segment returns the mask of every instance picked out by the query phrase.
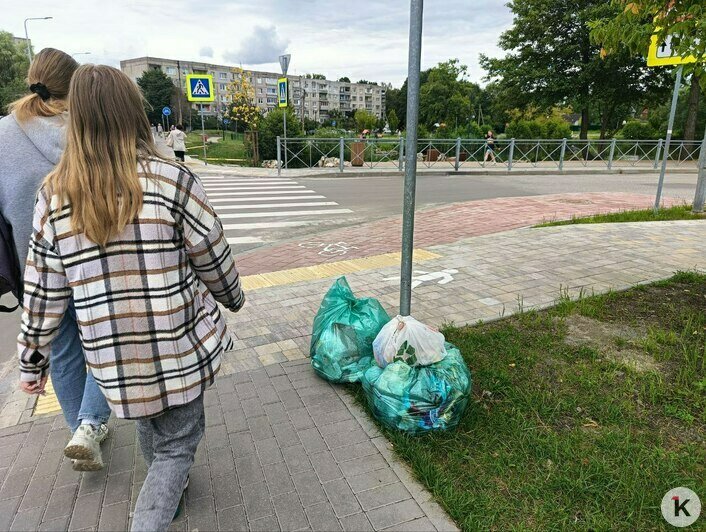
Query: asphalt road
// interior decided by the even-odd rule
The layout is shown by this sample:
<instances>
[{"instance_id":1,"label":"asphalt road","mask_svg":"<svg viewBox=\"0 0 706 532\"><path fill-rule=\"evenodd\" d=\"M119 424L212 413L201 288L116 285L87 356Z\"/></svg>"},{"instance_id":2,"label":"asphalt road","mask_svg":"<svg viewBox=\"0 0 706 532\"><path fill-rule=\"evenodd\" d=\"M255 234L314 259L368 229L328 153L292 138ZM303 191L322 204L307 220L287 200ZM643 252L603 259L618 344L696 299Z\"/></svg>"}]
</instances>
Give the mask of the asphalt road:
<instances>
[{"instance_id":1,"label":"asphalt road","mask_svg":"<svg viewBox=\"0 0 706 532\"><path fill-rule=\"evenodd\" d=\"M251 180L210 175L204 182L208 193L224 223L226 234L236 254L248 251L260 246L294 238L304 238L322 231L395 215L402 212L403 177L348 177ZM495 176L464 175L458 176L419 176L417 188L417 208L481 199L579 192L622 192L655 194L657 174L581 175L513 175ZM15 340L18 330L19 312L12 315L0 314L0 364L15 356ZM666 175L664 195L692 202L696 179L696 173Z\"/></svg>"},{"instance_id":2,"label":"asphalt road","mask_svg":"<svg viewBox=\"0 0 706 532\"><path fill-rule=\"evenodd\" d=\"M416 198L417 208L467 201L505 197L515 197L562 193L597 192L621 192L655 194L658 174L578 175L515 175L496 176L469 175L453 176L418 176ZM344 177L338 178L324 178L296 179L301 183L367 219L372 219L402 213L403 177ZM683 199L690 204L693 199L696 181L696 173L667 174L663 195Z\"/></svg>"}]
</instances>

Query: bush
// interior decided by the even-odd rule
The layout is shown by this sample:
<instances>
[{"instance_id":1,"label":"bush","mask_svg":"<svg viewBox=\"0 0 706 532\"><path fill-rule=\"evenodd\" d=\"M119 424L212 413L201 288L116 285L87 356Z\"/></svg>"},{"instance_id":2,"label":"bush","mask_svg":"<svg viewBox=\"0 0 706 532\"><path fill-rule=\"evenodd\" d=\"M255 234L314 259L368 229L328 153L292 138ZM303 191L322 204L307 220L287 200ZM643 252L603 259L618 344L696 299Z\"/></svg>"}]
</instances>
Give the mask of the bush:
<instances>
[{"instance_id":1,"label":"bush","mask_svg":"<svg viewBox=\"0 0 706 532\"><path fill-rule=\"evenodd\" d=\"M525 139L554 139L571 138L571 129L568 123L557 117L549 118L537 118L530 120L515 120L510 123L505 131L508 138Z\"/></svg>"},{"instance_id":2,"label":"bush","mask_svg":"<svg viewBox=\"0 0 706 532\"><path fill-rule=\"evenodd\" d=\"M272 160L277 158L277 147L276 140L277 136L282 137L284 133L283 128L283 110L277 109L268 113L260 123L258 137L260 160ZM287 110L287 134L288 138L294 138L303 136L302 126L300 121L289 108Z\"/></svg>"},{"instance_id":3,"label":"bush","mask_svg":"<svg viewBox=\"0 0 706 532\"><path fill-rule=\"evenodd\" d=\"M646 140L655 139L659 136L656 130L650 123L636 120L631 120L624 125L618 132L617 134L620 138L634 140Z\"/></svg>"},{"instance_id":4,"label":"bush","mask_svg":"<svg viewBox=\"0 0 706 532\"><path fill-rule=\"evenodd\" d=\"M339 157L340 151L340 141L336 140L327 142L318 141L314 144L322 153L314 153L313 156L319 155L320 158L324 153L328 157ZM348 136L345 130L337 128L318 128L314 134L314 138L321 139L338 139L341 137L347 138ZM344 156L347 161L349 158L350 148L347 142L344 149Z\"/></svg>"}]
</instances>

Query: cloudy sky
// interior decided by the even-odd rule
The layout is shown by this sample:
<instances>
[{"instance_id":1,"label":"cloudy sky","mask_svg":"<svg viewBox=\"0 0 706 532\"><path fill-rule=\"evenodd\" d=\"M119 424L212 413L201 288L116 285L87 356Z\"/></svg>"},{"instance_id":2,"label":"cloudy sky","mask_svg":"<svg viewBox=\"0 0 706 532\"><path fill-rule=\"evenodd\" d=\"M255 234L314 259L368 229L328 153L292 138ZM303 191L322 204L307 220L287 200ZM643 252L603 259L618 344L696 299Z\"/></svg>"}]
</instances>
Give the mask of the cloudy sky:
<instances>
[{"instance_id":1,"label":"cloudy sky","mask_svg":"<svg viewBox=\"0 0 706 532\"><path fill-rule=\"evenodd\" d=\"M53 20L28 22L29 34L37 50L47 46L59 48L70 53L90 51L90 56L82 55L75 57L82 62L105 63L118 66L120 60L148 55L158 57L236 65L263 70L278 71L277 57L282 53L292 53L291 74L301 74L311 72L322 73L330 79L348 75L354 81L362 78L393 83L398 87L406 77L409 4L407 0L71 0L34 0L28 1L0 0L0 29L22 37L24 18L54 16ZM469 78L480 82L484 74L478 65L478 54L501 55L496 43L501 32L512 24L512 17L503 0L427 0L425 4L422 69L450 58L458 58L469 67Z\"/></svg>"}]
</instances>

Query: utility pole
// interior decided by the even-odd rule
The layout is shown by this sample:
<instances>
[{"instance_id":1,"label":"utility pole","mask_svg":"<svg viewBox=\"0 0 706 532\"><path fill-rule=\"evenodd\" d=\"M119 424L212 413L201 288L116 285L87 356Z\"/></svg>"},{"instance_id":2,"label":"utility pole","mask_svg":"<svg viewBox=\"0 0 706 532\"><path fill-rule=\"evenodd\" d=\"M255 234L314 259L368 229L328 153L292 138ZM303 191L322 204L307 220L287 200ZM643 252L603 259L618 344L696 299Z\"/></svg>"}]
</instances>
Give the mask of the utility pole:
<instances>
[{"instance_id":1,"label":"utility pole","mask_svg":"<svg viewBox=\"0 0 706 532\"><path fill-rule=\"evenodd\" d=\"M408 65L407 118L406 116L407 130L404 193L401 272L400 315L409 317L411 309L411 296L414 224L416 185L418 125L422 33L423 0L410 0L410 19Z\"/></svg>"},{"instance_id":2,"label":"utility pole","mask_svg":"<svg viewBox=\"0 0 706 532\"><path fill-rule=\"evenodd\" d=\"M182 95L182 86L181 69L180 62L181 61L177 60L178 76L178 81L179 79L177 94L178 105L179 119L178 123L183 124L182 107L181 101Z\"/></svg>"}]
</instances>

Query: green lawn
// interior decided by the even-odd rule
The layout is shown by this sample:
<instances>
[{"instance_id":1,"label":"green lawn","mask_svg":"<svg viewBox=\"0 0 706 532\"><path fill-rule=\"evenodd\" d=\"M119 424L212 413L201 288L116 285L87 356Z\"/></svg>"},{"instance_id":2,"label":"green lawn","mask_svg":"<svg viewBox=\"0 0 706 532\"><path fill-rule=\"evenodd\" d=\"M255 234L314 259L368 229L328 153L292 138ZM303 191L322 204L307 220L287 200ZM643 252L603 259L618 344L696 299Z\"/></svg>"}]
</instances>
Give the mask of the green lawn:
<instances>
[{"instance_id":1,"label":"green lawn","mask_svg":"<svg viewBox=\"0 0 706 532\"><path fill-rule=\"evenodd\" d=\"M667 208L661 208L656 216L652 209L626 211L604 214L599 214L586 217L575 217L569 220L550 221L540 224L534 227L542 227L578 224L610 223L631 222L663 221L674 220L692 220L705 218L704 214L692 214L690 205L683 205Z\"/></svg>"},{"instance_id":2,"label":"green lawn","mask_svg":"<svg viewBox=\"0 0 706 532\"><path fill-rule=\"evenodd\" d=\"M464 530L605 530L609 529L640 530L669 528L660 513L661 498L671 487L686 486L706 497L706 374L703 366L706 353L706 275L682 272L671 280L622 292L572 301L561 297L557 306L547 311L525 313L493 323L444 328L447 339L459 347L473 375L473 398L456 431L413 437L381 427L399 455ZM362 401L360 388L351 388Z\"/></svg>"},{"instance_id":3,"label":"green lawn","mask_svg":"<svg viewBox=\"0 0 706 532\"><path fill-rule=\"evenodd\" d=\"M221 140L217 144L207 144L207 154L208 160L230 164L248 164L247 155L242 138L242 132L237 139L231 139L230 132L227 132L225 140L223 140L221 131L217 130L206 130L206 135L210 137L219 137ZM203 157L201 130L194 130L187 135L186 145L187 147L187 154L192 157L202 159Z\"/></svg>"}]
</instances>

